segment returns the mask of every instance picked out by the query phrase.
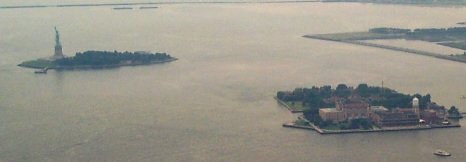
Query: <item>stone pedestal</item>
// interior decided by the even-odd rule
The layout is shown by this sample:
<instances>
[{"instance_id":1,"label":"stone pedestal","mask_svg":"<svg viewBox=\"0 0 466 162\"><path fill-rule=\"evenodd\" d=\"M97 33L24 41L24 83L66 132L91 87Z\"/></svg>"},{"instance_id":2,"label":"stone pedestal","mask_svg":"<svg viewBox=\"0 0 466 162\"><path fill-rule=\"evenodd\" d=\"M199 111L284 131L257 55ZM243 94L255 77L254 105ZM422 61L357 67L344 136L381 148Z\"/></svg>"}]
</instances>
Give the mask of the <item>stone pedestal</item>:
<instances>
[{"instance_id":1,"label":"stone pedestal","mask_svg":"<svg viewBox=\"0 0 466 162\"><path fill-rule=\"evenodd\" d=\"M56 47L55 45L55 52L53 56L51 57L54 59L58 59L63 58L65 57L62 51L62 47L61 45L57 45Z\"/></svg>"}]
</instances>

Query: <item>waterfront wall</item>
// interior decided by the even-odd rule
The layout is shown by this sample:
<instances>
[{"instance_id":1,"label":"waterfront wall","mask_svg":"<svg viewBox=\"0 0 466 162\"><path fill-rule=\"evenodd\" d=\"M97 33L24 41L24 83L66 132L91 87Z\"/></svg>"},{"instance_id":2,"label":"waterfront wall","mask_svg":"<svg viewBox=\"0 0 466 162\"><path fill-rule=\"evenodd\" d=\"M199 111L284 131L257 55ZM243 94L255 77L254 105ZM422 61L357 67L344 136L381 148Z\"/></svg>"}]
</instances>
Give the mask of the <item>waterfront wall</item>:
<instances>
[{"instance_id":1,"label":"waterfront wall","mask_svg":"<svg viewBox=\"0 0 466 162\"><path fill-rule=\"evenodd\" d=\"M281 100L276 97L273 98L276 99L280 104L284 106L292 113L302 113L303 111L296 110L292 110L291 107L288 106L285 102Z\"/></svg>"},{"instance_id":2,"label":"waterfront wall","mask_svg":"<svg viewBox=\"0 0 466 162\"><path fill-rule=\"evenodd\" d=\"M285 123L284 125L283 123L283 127L288 127L302 129L313 130L323 135L332 134L339 134L360 133L367 133L382 132L403 131L407 131L428 130L432 129L449 128L457 128L462 126L460 125L439 125L421 126L401 127L389 127L380 129L372 130L329 130L321 129L313 124L314 123L310 123L311 127L307 127L291 125L289 123Z\"/></svg>"},{"instance_id":3,"label":"waterfront wall","mask_svg":"<svg viewBox=\"0 0 466 162\"><path fill-rule=\"evenodd\" d=\"M323 135L332 134L339 134L360 133L367 133L382 132L403 131L408 131L427 130L433 129L448 128L458 128L462 126L458 124L456 125L434 125L414 126L409 126L391 127L387 127L379 129L369 130L355 130L357 129L351 130L330 130L322 129L310 122L302 116L298 116L298 118L307 122L310 124L310 127L296 126L289 123L287 123L283 124L283 127L287 127L294 128L302 129L313 130Z\"/></svg>"},{"instance_id":4,"label":"waterfront wall","mask_svg":"<svg viewBox=\"0 0 466 162\"><path fill-rule=\"evenodd\" d=\"M293 125L293 123L285 123L281 126L285 127L294 128L302 129L311 130L316 130L312 127L308 126L301 126Z\"/></svg>"},{"instance_id":5,"label":"waterfront wall","mask_svg":"<svg viewBox=\"0 0 466 162\"><path fill-rule=\"evenodd\" d=\"M382 132L401 131L408 131L425 130L441 128L453 128L462 127L459 125L448 125L442 126L438 125L440 126L422 126L404 127L400 127L386 128L374 130L332 130L324 130L323 132L319 132L319 133L324 134L339 134L358 133L365 133Z\"/></svg>"}]
</instances>

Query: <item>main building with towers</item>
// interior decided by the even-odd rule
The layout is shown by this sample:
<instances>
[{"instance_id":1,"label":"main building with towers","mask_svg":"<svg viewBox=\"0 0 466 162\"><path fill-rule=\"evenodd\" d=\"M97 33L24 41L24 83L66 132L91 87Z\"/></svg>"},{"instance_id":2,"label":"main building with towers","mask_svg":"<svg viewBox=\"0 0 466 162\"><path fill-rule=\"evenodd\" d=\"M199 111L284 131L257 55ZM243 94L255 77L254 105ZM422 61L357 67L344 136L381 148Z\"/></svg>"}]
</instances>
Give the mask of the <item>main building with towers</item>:
<instances>
[{"instance_id":1,"label":"main building with towers","mask_svg":"<svg viewBox=\"0 0 466 162\"><path fill-rule=\"evenodd\" d=\"M355 103L346 103L343 101L337 101L336 108L323 108L319 109L319 114L324 121L331 120L334 122L339 122L346 121L359 118L363 118L371 120L375 124L383 127L388 126L414 126L420 124L420 119L419 100L415 97L412 101L412 108L397 108L390 110L382 106L370 106L369 103L363 101Z\"/></svg>"}]
</instances>

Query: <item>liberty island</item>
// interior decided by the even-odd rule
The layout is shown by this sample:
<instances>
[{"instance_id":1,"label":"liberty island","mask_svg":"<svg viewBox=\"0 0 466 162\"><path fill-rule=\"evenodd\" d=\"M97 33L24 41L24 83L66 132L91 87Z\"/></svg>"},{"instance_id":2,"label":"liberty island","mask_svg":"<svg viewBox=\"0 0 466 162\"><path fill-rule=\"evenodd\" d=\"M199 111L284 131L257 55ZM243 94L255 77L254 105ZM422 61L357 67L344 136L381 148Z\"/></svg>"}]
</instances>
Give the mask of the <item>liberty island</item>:
<instances>
[{"instance_id":1,"label":"liberty island","mask_svg":"<svg viewBox=\"0 0 466 162\"><path fill-rule=\"evenodd\" d=\"M178 59L173 57L165 53L153 53L145 51L127 52L129 51L124 52L112 51L114 52L106 51L96 51L90 50L82 53L78 52L75 56L71 57L66 57L63 53L62 45L61 45L59 32L55 26L55 42L54 53L52 56L29 61L23 62L17 66L30 68L43 69L35 72L38 73L45 73L49 69L72 69L95 68L110 68L124 66L128 66L145 65L152 64L170 62Z\"/></svg>"}]
</instances>

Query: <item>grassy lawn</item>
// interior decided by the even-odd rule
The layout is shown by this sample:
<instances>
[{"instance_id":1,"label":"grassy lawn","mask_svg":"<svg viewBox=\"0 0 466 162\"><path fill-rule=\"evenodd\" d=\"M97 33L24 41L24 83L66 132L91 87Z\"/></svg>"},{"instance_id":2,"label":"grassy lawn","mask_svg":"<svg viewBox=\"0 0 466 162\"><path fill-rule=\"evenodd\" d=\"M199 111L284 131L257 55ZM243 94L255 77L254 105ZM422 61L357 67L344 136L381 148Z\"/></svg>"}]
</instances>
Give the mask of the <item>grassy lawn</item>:
<instances>
[{"instance_id":1,"label":"grassy lawn","mask_svg":"<svg viewBox=\"0 0 466 162\"><path fill-rule=\"evenodd\" d=\"M303 120L299 119L293 122L293 124L297 126L309 126L311 125L307 122Z\"/></svg>"},{"instance_id":2,"label":"grassy lawn","mask_svg":"<svg viewBox=\"0 0 466 162\"><path fill-rule=\"evenodd\" d=\"M402 34L384 34L368 32L350 32L346 33L342 33L326 34L319 34L314 36L316 36L333 39L342 40L359 40L378 39L385 39L402 38L406 35Z\"/></svg>"},{"instance_id":3,"label":"grassy lawn","mask_svg":"<svg viewBox=\"0 0 466 162\"><path fill-rule=\"evenodd\" d=\"M53 67L57 66L50 61L42 59L38 59L36 60L26 61L20 64L21 66L35 68L43 68L49 67Z\"/></svg>"},{"instance_id":4,"label":"grassy lawn","mask_svg":"<svg viewBox=\"0 0 466 162\"><path fill-rule=\"evenodd\" d=\"M450 47L459 49L466 50L466 42L453 42L449 43L437 43L441 45Z\"/></svg>"},{"instance_id":5,"label":"grassy lawn","mask_svg":"<svg viewBox=\"0 0 466 162\"><path fill-rule=\"evenodd\" d=\"M462 54L464 55L454 55L459 58L466 59L466 55Z\"/></svg>"},{"instance_id":6,"label":"grassy lawn","mask_svg":"<svg viewBox=\"0 0 466 162\"><path fill-rule=\"evenodd\" d=\"M326 127L325 127L321 129L332 130L351 130L349 129L351 125L348 121L348 123L338 123L332 124ZM368 129L366 130L371 130L380 129L380 128L372 124L371 123L371 127ZM361 126L358 130L364 130ZM348 129L341 129L342 127L346 128Z\"/></svg>"},{"instance_id":7,"label":"grassy lawn","mask_svg":"<svg viewBox=\"0 0 466 162\"><path fill-rule=\"evenodd\" d=\"M332 124L327 127L323 128L323 129L332 130L342 130L341 127L342 126L349 128L350 127L350 123L340 123L336 124Z\"/></svg>"},{"instance_id":8,"label":"grassy lawn","mask_svg":"<svg viewBox=\"0 0 466 162\"><path fill-rule=\"evenodd\" d=\"M339 125L341 124L333 124L329 126L322 129L333 130L340 130L340 126Z\"/></svg>"},{"instance_id":9,"label":"grassy lawn","mask_svg":"<svg viewBox=\"0 0 466 162\"><path fill-rule=\"evenodd\" d=\"M289 102L284 102L292 109L290 110L297 111L302 111L306 109L307 109L307 107L303 107L302 104L302 102L300 101L287 101Z\"/></svg>"}]
</instances>

